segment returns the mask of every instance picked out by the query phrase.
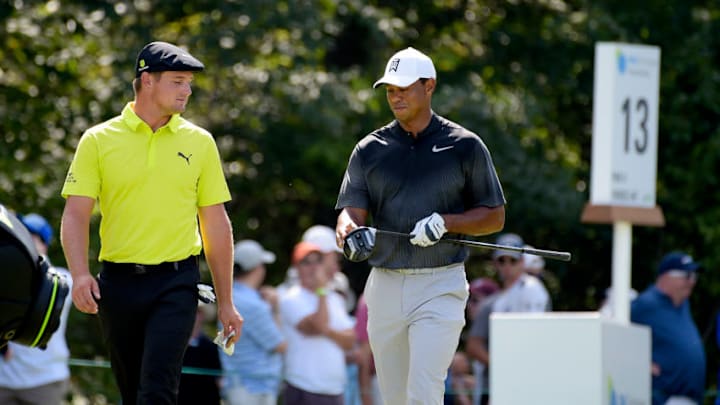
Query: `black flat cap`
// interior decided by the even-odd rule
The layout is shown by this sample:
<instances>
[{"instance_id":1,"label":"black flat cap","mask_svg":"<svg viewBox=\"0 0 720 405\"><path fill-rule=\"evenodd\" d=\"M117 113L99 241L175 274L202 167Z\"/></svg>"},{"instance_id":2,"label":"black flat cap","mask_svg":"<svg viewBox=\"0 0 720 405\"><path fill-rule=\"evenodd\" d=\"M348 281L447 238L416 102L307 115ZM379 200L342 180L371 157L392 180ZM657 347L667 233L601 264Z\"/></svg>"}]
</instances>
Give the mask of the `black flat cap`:
<instances>
[{"instance_id":1,"label":"black flat cap","mask_svg":"<svg viewBox=\"0 0 720 405\"><path fill-rule=\"evenodd\" d=\"M200 71L204 70L204 64L184 50L176 46L166 42L156 41L148 44L140 51L136 63L136 77L140 76L142 72L182 71Z\"/></svg>"}]
</instances>

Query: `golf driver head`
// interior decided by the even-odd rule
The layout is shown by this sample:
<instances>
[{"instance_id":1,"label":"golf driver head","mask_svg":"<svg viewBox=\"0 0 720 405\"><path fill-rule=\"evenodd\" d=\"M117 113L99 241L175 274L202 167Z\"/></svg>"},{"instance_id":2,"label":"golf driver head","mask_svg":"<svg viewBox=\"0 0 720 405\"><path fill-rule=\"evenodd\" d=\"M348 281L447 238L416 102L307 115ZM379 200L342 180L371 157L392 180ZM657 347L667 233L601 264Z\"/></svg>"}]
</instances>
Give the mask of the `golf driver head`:
<instances>
[{"instance_id":1,"label":"golf driver head","mask_svg":"<svg viewBox=\"0 0 720 405\"><path fill-rule=\"evenodd\" d=\"M349 260L355 262L360 262L368 259L372 255L375 244L375 229L368 227L359 227L349 232L345 239L343 249L344 256Z\"/></svg>"}]
</instances>

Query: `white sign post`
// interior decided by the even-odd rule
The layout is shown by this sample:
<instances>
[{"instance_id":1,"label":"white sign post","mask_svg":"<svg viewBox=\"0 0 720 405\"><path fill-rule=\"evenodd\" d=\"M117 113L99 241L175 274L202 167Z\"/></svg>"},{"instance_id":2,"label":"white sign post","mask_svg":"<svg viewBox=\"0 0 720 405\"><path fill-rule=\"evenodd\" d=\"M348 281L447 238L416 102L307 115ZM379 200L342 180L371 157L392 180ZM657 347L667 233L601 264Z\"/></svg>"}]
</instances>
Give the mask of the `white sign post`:
<instances>
[{"instance_id":1,"label":"white sign post","mask_svg":"<svg viewBox=\"0 0 720 405\"><path fill-rule=\"evenodd\" d=\"M631 266L632 223L658 226L664 224L662 213L656 206L656 181L658 138L658 116L660 49L654 46L601 42L596 44L595 53L592 155L590 202L583 214L583 221L613 223L612 300L615 319L625 323L629 323L629 298Z\"/></svg>"},{"instance_id":2,"label":"white sign post","mask_svg":"<svg viewBox=\"0 0 720 405\"><path fill-rule=\"evenodd\" d=\"M491 320L491 397L504 405L535 403L570 404L628 404L649 405L651 396L651 335L648 327L630 324L629 297L631 275L632 225L662 226L664 222L662 211L657 207L655 190L658 142L658 100L660 51L658 47L612 43L597 43L595 51L595 69L590 200L582 213L582 221L613 224L612 289L613 319L604 318L597 313L492 314Z\"/></svg>"}]
</instances>

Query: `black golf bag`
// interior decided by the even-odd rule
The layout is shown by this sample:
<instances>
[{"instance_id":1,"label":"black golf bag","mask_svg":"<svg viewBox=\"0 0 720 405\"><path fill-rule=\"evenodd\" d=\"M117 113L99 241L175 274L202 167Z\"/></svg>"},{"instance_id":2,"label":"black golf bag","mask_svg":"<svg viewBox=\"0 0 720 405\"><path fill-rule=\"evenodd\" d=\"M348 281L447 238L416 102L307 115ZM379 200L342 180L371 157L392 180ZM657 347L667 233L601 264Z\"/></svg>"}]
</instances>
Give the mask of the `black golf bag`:
<instances>
[{"instance_id":1,"label":"black golf bag","mask_svg":"<svg viewBox=\"0 0 720 405\"><path fill-rule=\"evenodd\" d=\"M49 339L59 326L61 313L69 288L64 276L50 269L47 261L37 252L30 234L23 224L0 203L0 348L4 347L9 340L33 347L46 348Z\"/></svg>"}]
</instances>

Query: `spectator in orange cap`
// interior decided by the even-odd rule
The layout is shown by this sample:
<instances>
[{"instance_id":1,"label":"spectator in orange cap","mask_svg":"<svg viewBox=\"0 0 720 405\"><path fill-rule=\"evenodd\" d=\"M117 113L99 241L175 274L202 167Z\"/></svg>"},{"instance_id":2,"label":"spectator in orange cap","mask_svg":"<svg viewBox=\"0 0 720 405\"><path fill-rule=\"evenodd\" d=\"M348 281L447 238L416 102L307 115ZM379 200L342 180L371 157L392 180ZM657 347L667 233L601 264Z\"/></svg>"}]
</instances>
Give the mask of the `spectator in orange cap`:
<instances>
[{"instance_id":1,"label":"spectator in orange cap","mask_svg":"<svg viewBox=\"0 0 720 405\"><path fill-rule=\"evenodd\" d=\"M321 264L323 257L321 247L309 242L300 242L295 246L292 257L292 262L298 273L299 284L289 288L280 299L280 317L283 331L287 339L288 346L285 355L285 376L286 386L283 400L286 405L342 405L345 386L347 382L346 374L345 351L353 347L355 340L354 325L346 310L343 298L328 287L330 276L326 267Z\"/></svg>"}]
</instances>

